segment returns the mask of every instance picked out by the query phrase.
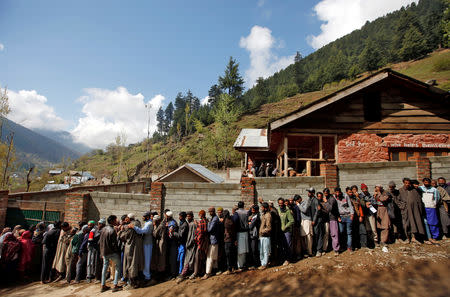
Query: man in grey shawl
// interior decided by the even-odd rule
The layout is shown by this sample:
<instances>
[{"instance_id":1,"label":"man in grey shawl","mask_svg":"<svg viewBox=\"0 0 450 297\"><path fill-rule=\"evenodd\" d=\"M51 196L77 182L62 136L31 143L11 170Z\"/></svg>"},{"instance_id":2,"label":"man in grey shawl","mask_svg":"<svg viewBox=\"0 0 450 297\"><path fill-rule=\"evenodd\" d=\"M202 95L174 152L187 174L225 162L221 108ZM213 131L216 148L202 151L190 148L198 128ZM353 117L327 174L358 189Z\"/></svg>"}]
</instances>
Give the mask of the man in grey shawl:
<instances>
[{"instance_id":1,"label":"man in grey shawl","mask_svg":"<svg viewBox=\"0 0 450 297\"><path fill-rule=\"evenodd\" d=\"M138 280L139 272L143 271L144 267L144 256L142 236L138 234L134 229L134 225L140 227L140 222L135 220L135 214L129 214L125 220L125 223L130 224L121 226L121 230L119 231L118 236L121 241L125 243L123 259L123 277L128 279L127 284L127 288L139 288Z\"/></svg>"}]
</instances>

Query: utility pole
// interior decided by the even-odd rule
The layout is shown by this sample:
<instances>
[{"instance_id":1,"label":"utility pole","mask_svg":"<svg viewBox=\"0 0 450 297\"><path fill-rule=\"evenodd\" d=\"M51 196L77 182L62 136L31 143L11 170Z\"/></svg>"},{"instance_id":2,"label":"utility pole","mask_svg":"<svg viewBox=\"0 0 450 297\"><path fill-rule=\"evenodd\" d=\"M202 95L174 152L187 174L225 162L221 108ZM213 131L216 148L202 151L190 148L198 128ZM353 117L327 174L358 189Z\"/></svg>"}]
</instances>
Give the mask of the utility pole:
<instances>
[{"instance_id":1,"label":"utility pole","mask_svg":"<svg viewBox=\"0 0 450 297\"><path fill-rule=\"evenodd\" d=\"M147 138L146 153L147 157L146 155L147 162L146 160L147 166L148 168L149 166L149 151L150 141L149 143L150 135L150 116L151 104L149 103L145 105L147 112Z\"/></svg>"}]
</instances>

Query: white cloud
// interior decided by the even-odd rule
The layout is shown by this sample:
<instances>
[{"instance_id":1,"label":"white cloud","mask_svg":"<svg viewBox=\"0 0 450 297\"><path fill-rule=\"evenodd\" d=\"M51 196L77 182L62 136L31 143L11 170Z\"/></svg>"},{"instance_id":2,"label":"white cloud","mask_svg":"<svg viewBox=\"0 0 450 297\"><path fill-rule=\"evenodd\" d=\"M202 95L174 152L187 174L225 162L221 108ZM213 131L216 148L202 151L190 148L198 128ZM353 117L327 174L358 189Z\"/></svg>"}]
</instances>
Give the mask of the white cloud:
<instances>
[{"instance_id":1,"label":"white cloud","mask_svg":"<svg viewBox=\"0 0 450 297\"><path fill-rule=\"evenodd\" d=\"M207 105L210 98L210 96L208 96L204 97L201 101L201 105Z\"/></svg>"},{"instance_id":2,"label":"white cloud","mask_svg":"<svg viewBox=\"0 0 450 297\"><path fill-rule=\"evenodd\" d=\"M362 27L366 21L371 21L388 13L414 2L418 2L418 0L379 0L375 1L371 0L321 0L313 9L318 19L324 23L320 27L322 32L316 36L312 35L308 36L307 41L315 50L353 31Z\"/></svg>"},{"instance_id":3,"label":"white cloud","mask_svg":"<svg viewBox=\"0 0 450 297\"><path fill-rule=\"evenodd\" d=\"M273 51L273 49L282 47L283 43L282 41L278 41L272 36L272 32L269 28L256 25L252 27L250 34L246 37L241 37L240 42L240 47L246 49L250 54L250 68L245 71L246 85L251 88L256 82L257 78L262 77L266 78L276 72L286 67L294 62L294 56L278 57Z\"/></svg>"},{"instance_id":4,"label":"white cloud","mask_svg":"<svg viewBox=\"0 0 450 297\"><path fill-rule=\"evenodd\" d=\"M39 94L34 90L21 90L17 92L9 89L8 94L11 111L7 118L30 129L41 128L41 129L58 130L62 130L66 128L67 124L61 117L57 116L53 108L47 104L47 98L44 96Z\"/></svg>"},{"instance_id":5,"label":"white cloud","mask_svg":"<svg viewBox=\"0 0 450 297\"><path fill-rule=\"evenodd\" d=\"M78 124L71 132L74 137L75 141L83 143L92 148L104 148L109 144L114 142L116 136L125 132L127 143L134 143L143 139L147 134L147 118L148 112L146 108L146 104L150 103L151 107L150 112L150 131L156 131L156 111L161 107L165 97L161 95L157 95L147 102L144 101L144 96L139 93L135 95L129 93L125 87L119 87L114 90L90 88L84 90L86 94L76 101L83 103L82 111L84 115L78 120Z\"/></svg>"},{"instance_id":6,"label":"white cloud","mask_svg":"<svg viewBox=\"0 0 450 297\"><path fill-rule=\"evenodd\" d=\"M264 6L265 2L265 0L258 0L257 2L257 6L260 7Z\"/></svg>"},{"instance_id":7,"label":"white cloud","mask_svg":"<svg viewBox=\"0 0 450 297\"><path fill-rule=\"evenodd\" d=\"M4 44L0 43L0 51L3 51L5 47L4 48Z\"/></svg>"}]
</instances>

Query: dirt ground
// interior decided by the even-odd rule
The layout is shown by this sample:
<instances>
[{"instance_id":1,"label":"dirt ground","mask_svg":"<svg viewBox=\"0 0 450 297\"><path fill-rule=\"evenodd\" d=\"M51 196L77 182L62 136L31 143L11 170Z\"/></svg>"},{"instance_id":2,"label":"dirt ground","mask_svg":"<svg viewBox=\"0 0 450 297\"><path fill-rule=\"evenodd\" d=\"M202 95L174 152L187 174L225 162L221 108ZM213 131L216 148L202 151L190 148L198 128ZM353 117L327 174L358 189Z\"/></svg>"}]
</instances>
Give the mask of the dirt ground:
<instances>
[{"instance_id":1,"label":"dirt ground","mask_svg":"<svg viewBox=\"0 0 450 297\"><path fill-rule=\"evenodd\" d=\"M164 282L151 287L134 290L127 290L114 293L110 292L100 293L100 285L82 283L78 285L67 285L62 282L48 285L42 285L36 282L30 284L0 289L0 296L22 297L39 296L113 296L117 297L128 296L242 296L292 296L296 295L313 296L415 296L419 297L440 296L450 296L450 240L441 241L441 246L398 244L389 246L389 252L385 253L379 248L367 251L361 250L352 253L346 252L337 257L330 253L319 258L309 258L287 266L273 267L263 271L254 270L226 276L216 276L206 280L187 280L179 284L174 281Z\"/></svg>"}]
</instances>

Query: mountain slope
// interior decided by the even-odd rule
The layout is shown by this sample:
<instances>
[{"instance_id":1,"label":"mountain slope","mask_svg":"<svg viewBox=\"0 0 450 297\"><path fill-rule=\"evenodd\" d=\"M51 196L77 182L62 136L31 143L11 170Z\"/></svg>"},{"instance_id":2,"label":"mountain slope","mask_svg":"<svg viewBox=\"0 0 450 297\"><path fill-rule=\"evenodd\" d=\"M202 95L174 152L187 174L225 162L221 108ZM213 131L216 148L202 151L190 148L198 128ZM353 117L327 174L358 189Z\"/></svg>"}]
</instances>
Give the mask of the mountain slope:
<instances>
[{"instance_id":1,"label":"mountain slope","mask_svg":"<svg viewBox=\"0 0 450 297\"><path fill-rule=\"evenodd\" d=\"M32 130L39 134L54 140L55 141L74 151L82 154L90 152L92 149L85 145L81 143L75 143L72 136L69 132L65 131L56 131L41 129L34 129Z\"/></svg>"},{"instance_id":2,"label":"mountain slope","mask_svg":"<svg viewBox=\"0 0 450 297\"><path fill-rule=\"evenodd\" d=\"M8 119L4 119L2 130L2 140L5 140L8 135L12 132L14 132L14 146L16 151L16 155L21 167L27 167L31 164L42 166L48 166L60 162L64 158L76 159L82 155L49 138L39 134Z\"/></svg>"}]
</instances>

